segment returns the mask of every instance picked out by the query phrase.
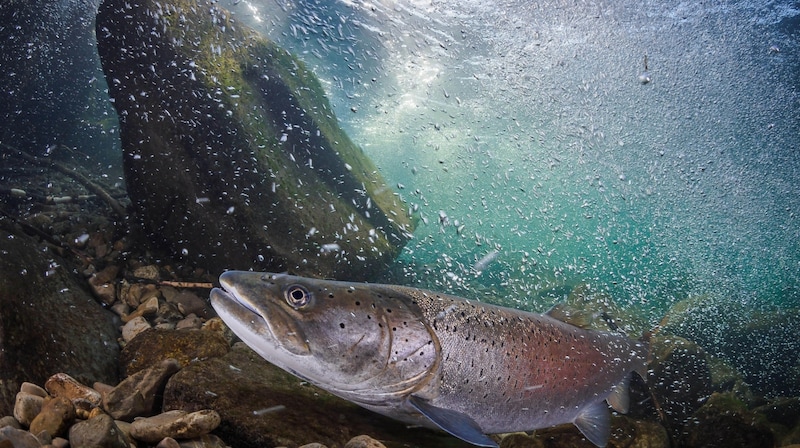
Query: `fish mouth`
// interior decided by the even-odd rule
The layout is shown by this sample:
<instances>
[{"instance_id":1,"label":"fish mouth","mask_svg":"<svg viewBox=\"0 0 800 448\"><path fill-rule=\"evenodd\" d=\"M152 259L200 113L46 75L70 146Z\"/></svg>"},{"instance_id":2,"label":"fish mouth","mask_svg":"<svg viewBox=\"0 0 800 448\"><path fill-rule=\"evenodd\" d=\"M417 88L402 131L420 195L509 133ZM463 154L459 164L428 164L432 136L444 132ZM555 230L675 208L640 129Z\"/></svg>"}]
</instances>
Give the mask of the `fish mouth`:
<instances>
[{"instance_id":1,"label":"fish mouth","mask_svg":"<svg viewBox=\"0 0 800 448\"><path fill-rule=\"evenodd\" d=\"M210 301L217 314L238 337L262 356L269 359L278 352L285 351L298 356L310 355L310 349L302 331L295 320L282 309L278 292L272 292L264 280L264 274L239 271L227 271L219 277L221 288L213 288L210 293Z\"/></svg>"}]
</instances>

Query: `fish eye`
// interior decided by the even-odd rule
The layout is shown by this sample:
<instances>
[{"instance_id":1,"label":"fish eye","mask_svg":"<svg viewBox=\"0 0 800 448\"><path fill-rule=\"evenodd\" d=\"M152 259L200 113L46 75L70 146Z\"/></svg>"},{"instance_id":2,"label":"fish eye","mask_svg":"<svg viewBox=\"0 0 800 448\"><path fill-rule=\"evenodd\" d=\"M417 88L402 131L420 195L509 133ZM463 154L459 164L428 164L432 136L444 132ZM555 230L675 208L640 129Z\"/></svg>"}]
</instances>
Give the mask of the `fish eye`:
<instances>
[{"instance_id":1,"label":"fish eye","mask_svg":"<svg viewBox=\"0 0 800 448\"><path fill-rule=\"evenodd\" d=\"M285 289L285 298L288 304L294 308L297 309L301 308L305 306L310 302L311 298L311 293L304 287L300 285L291 285Z\"/></svg>"}]
</instances>

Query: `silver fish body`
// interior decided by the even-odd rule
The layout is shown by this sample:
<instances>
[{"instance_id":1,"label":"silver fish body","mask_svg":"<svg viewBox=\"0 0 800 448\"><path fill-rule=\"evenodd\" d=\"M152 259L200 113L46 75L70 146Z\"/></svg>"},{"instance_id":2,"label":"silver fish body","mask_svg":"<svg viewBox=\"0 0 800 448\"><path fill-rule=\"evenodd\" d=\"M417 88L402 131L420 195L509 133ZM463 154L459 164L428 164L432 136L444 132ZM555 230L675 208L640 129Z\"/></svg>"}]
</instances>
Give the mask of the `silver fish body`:
<instances>
[{"instance_id":1,"label":"silver fish body","mask_svg":"<svg viewBox=\"0 0 800 448\"><path fill-rule=\"evenodd\" d=\"M249 346L268 361L332 393L374 411L408 423L441 429L478 446L498 446L487 434L532 430L572 422L591 442L604 447L610 435L609 414L605 400L621 413L628 410L627 386L631 371L645 372L644 346L618 334L579 328L544 315L505 308L420 289L400 286L319 280L280 274L228 271L219 278L223 288L211 291L211 304L226 324Z\"/></svg>"}]
</instances>

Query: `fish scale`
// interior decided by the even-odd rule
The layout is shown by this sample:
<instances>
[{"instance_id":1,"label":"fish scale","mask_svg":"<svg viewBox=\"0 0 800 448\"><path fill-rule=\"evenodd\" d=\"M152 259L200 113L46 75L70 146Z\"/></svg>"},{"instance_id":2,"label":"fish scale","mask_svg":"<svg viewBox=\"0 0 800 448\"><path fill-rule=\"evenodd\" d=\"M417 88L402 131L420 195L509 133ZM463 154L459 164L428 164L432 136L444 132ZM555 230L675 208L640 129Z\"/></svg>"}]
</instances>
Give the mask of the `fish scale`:
<instances>
[{"instance_id":1,"label":"fish scale","mask_svg":"<svg viewBox=\"0 0 800 448\"><path fill-rule=\"evenodd\" d=\"M485 434L525 431L571 422L594 444L604 447L609 437L610 425L606 399L618 412L628 411L627 386L631 371L645 372L644 347L620 334L579 328L546 315L535 314L410 287L320 280L280 274L229 271L219 277L223 289L216 288L211 291L211 304L223 320L248 345L268 361L332 393L374 411L408 423L441 429L478 446L497 447L497 443Z\"/></svg>"}]
</instances>

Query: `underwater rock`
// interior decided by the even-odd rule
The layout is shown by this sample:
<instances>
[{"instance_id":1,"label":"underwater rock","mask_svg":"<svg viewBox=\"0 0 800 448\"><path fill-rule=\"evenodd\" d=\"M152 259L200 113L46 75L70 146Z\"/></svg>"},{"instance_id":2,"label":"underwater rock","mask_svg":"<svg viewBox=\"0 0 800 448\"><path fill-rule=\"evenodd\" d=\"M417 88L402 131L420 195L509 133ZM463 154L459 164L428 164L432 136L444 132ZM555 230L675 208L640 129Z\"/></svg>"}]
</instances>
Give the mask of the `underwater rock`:
<instances>
[{"instance_id":1,"label":"underwater rock","mask_svg":"<svg viewBox=\"0 0 800 448\"><path fill-rule=\"evenodd\" d=\"M15 404L13 411L13 415L17 422L25 427L29 427L34 418L41 412L42 406L44 401L44 397L21 391L17 393Z\"/></svg>"},{"instance_id":2,"label":"underwater rock","mask_svg":"<svg viewBox=\"0 0 800 448\"><path fill-rule=\"evenodd\" d=\"M103 407L114 419L129 421L138 416L146 416L151 415L158 411L157 396L160 396L169 377L179 370L180 366L176 360L168 359L157 365L137 372L126 378L118 385L103 396Z\"/></svg>"},{"instance_id":3,"label":"underwater rock","mask_svg":"<svg viewBox=\"0 0 800 448\"><path fill-rule=\"evenodd\" d=\"M44 430L51 438L65 434L67 430L75 419L76 415L75 408L70 400L64 397L55 397L44 402L41 412L37 415L31 423L29 429L32 434L38 434Z\"/></svg>"},{"instance_id":4,"label":"underwater rock","mask_svg":"<svg viewBox=\"0 0 800 448\"><path fill-rule=\"evenodd\" d=\"M368 434L390 446L435 446L457 448L473 447L449 435L419 428L409 430L405 425L370 412L308 384L268 363L243 344L236 344L226 356L191 363L170 378L164 393L163 410L182 409L189 411L203 409L214 409L220 414L222 421L215 433L232 446L243 448L270 446L297 446L315 442L330 446L342 446L356 435Z\"/></svg>"},{"instance_id":5,"label":"underwater rock","mask_svg":"<svg viewBox=\"0 0 800 448\"><path fill-rule=\"evenodd\" d=\"M50 377L45 383L45 388L50 395L54 397L63 397L68 399L77 407L85 401L89 406L94 407L99 406L102 398L99 392L91 388L80 383L70 376L64 373L57 373Z\"/></svg>"},{"instance_id":6,"label":"underwater rock","mask_svg":"<svg viewBox=\"0 0 800 448\"><path fill-rule=\"evenodd\" d=\"M151 329L140 334L124 347L120 355L120 370L124 376L130 376L140 371L157 365L171 358L177 360L180 366L185 366L195 360L203 360L209 358L223 356L229 351L229 344L219 332L204 330L183 330L177 331Z\"/></svg>"},{"instance_id":7,"label":"underwater rock","mask_svg":"<svg viewBox=\"0 0 800 448\"><path fill-rule=\"evenodd\" d=\"M181 410L174 410L165 412L155 416L138 419L132 422L130 429L131 436L135 439L150 443L157 443L165 438L182 439L190 439L199 437L212 431L220 424L220 417L218 413L212 410L201 410L189 413Z\"/></svg>"},{"instance_id":8,"label":"underwater rock","mask_svg":"<svg viewBox=\"0 0 800 448\"><path fill-rule=\"evenodd\" d=\"M16 394L23 382L27 381L42 384L55 372L62 371L81 381L90 383L96 380L116 383L117 379L117 362L119 347L116 341L118 335L113 313L103 309L86 289L85 282L71 271L69 262L43 250L34 240L22 234L12 234L0 229L0 301L0 401L0 415L11 414Z\"/></svg>"},{"instance_id":9,"label":"underwater rock","mask_svg":"<svg viewBox=\"0 0 800 448\"><path fill-rule=\"evenodd\" d=\"M345 444L344 448L386 448L386 446L379 441L374 439L367 435L360 435L355 437L350 440Z\"/></svg>"},{"instance_id":10,"label":"underwater rock","mask_svg":"<svg viewBox=\"0 0 800 448\"><path fill-rule=\"evenodd\" d=\"M754 393L767 396L800 396L800 337L800 308L755 311L738 302L722 300L707 296L695 296L676 303L667 313L661 322L664 331L693 340L712 355L723 359L738 370Z\"/></svg>"},{"instance_id":11,"label":"underwater rock","mask_svg":"<svg viewBox=\"0 0 800 448\"><path fill-rule=\"evenodd\" d=\"M129 442L110 416L106 414L100 414L87 420L78 422L71 427L69 431L69 440L70 446L77 447L120 448L130 448Z\"/></svg>"},{"instance_id":12,"label":"underwater rock","mask_svg":"<svg viewBox=\"0 0 800 448\"><path fill-rule=\"evenodd\" d=\"M744 404L731 393L714 393L700 409L694 414L692 423L686 426L686 434L681 439L680 446L693 447L739 447L746 448L769 447L775 446L775 439L770 429L766 424L766 420L747 410Z\"/></svg>"},{"instance_id":13,"label":"underwater rock","mask_svg":"<svg viewBox=\"0 0 800 448\"><path fill-rule=\"evenodd\" d=\"M30 432L8 426L0 428L0 445L4 448L40 448L41 445L38 439L32 434ZM10 444L5 444L2 442L10 442Z\"/></svg>"},{"instance_id":14,"label":"underwater rock","mask_svg":"<svg viewBox=\"0 0 800 448\"><path fill-rule=\"evenodd\" d=\"M677 437L689 421L693 413L697 411L712 392L711 374L706 352L699 346L693 342L677 336L666 334L662 332L650 340L651 359L648 364L649 372L647 382L658 406L657 411L661 419L665 420L673 437Z\"/></svg>"},{"instance_id":15,"label":"underwater rock","mask_svg":"<svg viewBox=\"0 0 800 448\"><path fill-rule=\"evenodd\" d=\"M410 238L415 224L403 203L378 173L374 165L340 128L317 78L297 59L233 18L216 3L190 0L105 0L100 6L96 24L98 48L111 95L120 120L127 190L134 208L154 247L182 257L217 274L231 268L281 272L362 280L381 272Z\"/></svg>"}]
</instances>

